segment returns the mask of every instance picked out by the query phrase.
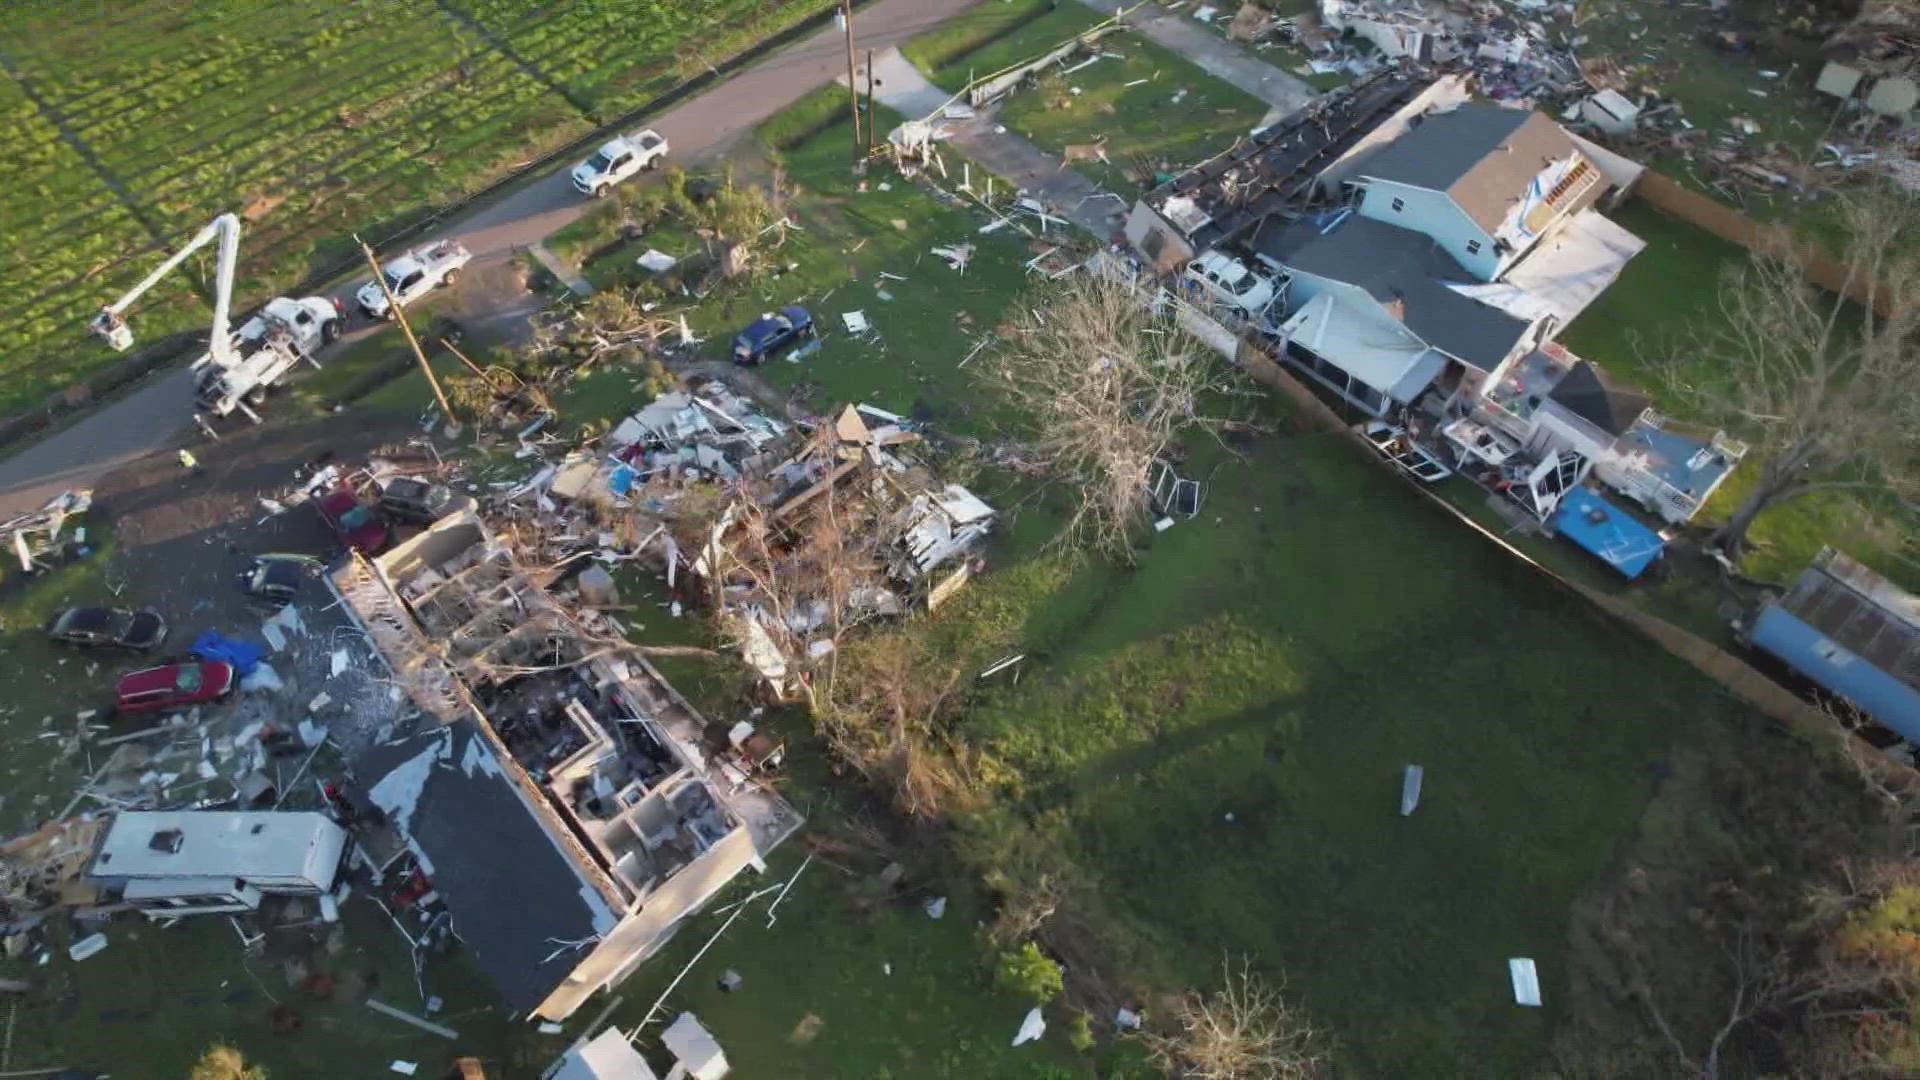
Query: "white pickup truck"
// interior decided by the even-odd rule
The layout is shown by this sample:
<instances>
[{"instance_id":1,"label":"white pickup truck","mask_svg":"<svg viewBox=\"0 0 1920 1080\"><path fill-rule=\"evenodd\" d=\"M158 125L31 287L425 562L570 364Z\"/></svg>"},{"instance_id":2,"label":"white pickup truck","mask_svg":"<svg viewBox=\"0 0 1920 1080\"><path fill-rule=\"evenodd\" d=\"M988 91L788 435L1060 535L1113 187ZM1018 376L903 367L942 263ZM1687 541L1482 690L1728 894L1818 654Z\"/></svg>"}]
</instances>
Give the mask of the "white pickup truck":
<instances>
[{"instance_id":1,"label":"white pickup truck","mask_svg":"<svg viewBox=\"0 0 1920 1080\"><path fill-rule=\"evenodd\" d=\"M666 139L650 128L630 136L618 137L606 143L590 158L576 167L571 174L572 185L583 194L598 198L606 196L613 186L643 171L650 171L658 167L668 153L669 145Z\"/></svg>"},{"instance_id":2,"label":"white pickup truck","mask_svg":"<svg viewBox=\"0 0 1920 1080\"><path fill-rule=\"evenodd\" d=\"M400 306L408 306L438 286L456 282L460 270L472 259L471 252L456 240L444 240L410 250L385 264L382 270L387 286ZM356 300L361 310L373 319L389 319L394 316L379 281L369 281L356 292Z\"/></svg>"}]
</instances>

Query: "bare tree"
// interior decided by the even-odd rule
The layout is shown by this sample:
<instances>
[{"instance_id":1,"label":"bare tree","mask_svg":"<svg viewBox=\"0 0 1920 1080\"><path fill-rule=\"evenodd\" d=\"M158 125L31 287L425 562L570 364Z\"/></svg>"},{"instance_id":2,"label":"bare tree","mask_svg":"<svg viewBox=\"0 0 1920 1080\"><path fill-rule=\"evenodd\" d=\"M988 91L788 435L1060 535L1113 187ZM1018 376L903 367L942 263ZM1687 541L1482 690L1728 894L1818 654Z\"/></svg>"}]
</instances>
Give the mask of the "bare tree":
<instances>
[{"instance_id":1,"label":"bare tree","mask_svg":"<svg viewBox=\"0 0 1920 1080\"><path fill-rule=\"evenodd\" d=\"M1848 203L1844 208L1846 288L1829 294L1809 282L1793 242L1782 235L1722 281L1720 296L1723 321L1666 364L1672 386L1752 441L1760 477L1712 539L1729 558L1739 559L1754 521L1768 509L1813 492L1841 488L1889 489L1908 499L1916 492L1916 459L1920 457L1920 216L1910 201L1870 198ZM1724 378L1701 378L1701 367L1724 369ZM1846 299L1848 292L1862 296L1862 304Z\"/></svg>"},{"instance_id":2,"label":"bare tree","mask_svg":"<svg viewBox=\"0 0 1920 1080\"><path fill-rule=\"evenodd\" d=\"M1182 433L1216 423L1200 413L1205 397L1233 385L1232 371L1167 313L1156 312L1129 284L1097 273L1081 272L1046 287L1014 321L1012 339L987 363L986 378L1021 412L1032 429L1030 446L1035 456L1050 463L1054 478L1075 492L1072 516L1056 542L1090 548L1131 563L1133 532L1149 518L1148 473L1155 459L1168 453Z\"/></svg>"},{"instance_id":3,"label":"bare tree","mask_svg":"<svg viewBox=\"0 0 1920 1080\"><path fill-rule=\"evenodd\" d=\"M1331 1062L1330 1044L1324 1032L1317 1028L1303 1010L1283 996L1284 985L1269 985L1243 956L1237 970L1230 959L1223 962L1224 986L1209 995L1191 991L1182 999L1172 1032L1142 1034L1152 1062L1170 1075L1191 1080L1291 1080L1324 1075Z\"/></svg>"}]
</instances>

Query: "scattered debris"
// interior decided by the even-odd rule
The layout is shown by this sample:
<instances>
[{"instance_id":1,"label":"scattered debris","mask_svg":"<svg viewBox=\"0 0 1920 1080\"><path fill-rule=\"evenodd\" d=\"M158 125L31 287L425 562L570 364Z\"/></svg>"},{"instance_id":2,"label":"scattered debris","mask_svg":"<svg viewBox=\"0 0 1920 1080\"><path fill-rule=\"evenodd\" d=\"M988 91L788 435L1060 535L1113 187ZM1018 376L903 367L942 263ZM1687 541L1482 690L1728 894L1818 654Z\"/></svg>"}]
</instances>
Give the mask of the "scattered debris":
<instances>
[{"instance_id":1,"label":"scattered debris","mask_svg":"<svg viewBox=\"0 0 1920 1080\"><path fill-rule=\"evenodd\" d=\"M1416 808L1420 800L1424 774L1424 768L1419 765L1409 764L1404 768L1402 789L1400 799L1400 813L1402 817L1410 816Z\"/></svg>"},{"instance_id":2,"label":"scattered debris","mask_svg":"<svg viewBox=\"0 0 1920 1080\"><path fill-rule=\"evenodd\" d=\"M1011 1045L1017 1047L1026 1043L1037 1040L1045 1033L1046 1025L1041 1009L1036 1006L1026 1014L1018 1031L1012 1041Z\"/></svg>"},{"instance_id":3,"label":"scattered debris","mask_svg":"<svg viewBox=\"0 0 1920 1080\"><path fill-rule=\"evenodd\" d=\"M1509 962L1511 980L1516 1004L1528 1007L1542 1007L1542 1000L1540 986L1535 961L1530 958L1511 958Z\"/></svg>"}]
</instances>

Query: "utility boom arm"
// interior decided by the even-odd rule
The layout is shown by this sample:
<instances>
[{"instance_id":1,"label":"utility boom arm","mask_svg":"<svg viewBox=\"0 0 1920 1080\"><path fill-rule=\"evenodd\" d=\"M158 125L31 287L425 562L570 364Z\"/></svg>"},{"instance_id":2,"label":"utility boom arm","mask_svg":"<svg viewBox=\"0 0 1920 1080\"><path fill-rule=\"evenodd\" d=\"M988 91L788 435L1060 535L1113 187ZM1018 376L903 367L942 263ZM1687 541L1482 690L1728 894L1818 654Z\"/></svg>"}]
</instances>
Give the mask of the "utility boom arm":
<instances>
[{"instance_id":1,"label":"utility boom arm","mask_svg":"<svg viewBox=\"0 0 1920 1080\"><path fill-rule=\"evenodd\" d=\"M124 314L125 310L190 256L217 237L219 242L215 300L209 354L216 363L226 366L235 359L230 322L230 301L234 281L241 224L237 215L223 214L208 224L187 243L119 299L103 308L90 324L90 328L116 349L124 351L133 345L133 334Z\"/></svg>"}]
</instances>

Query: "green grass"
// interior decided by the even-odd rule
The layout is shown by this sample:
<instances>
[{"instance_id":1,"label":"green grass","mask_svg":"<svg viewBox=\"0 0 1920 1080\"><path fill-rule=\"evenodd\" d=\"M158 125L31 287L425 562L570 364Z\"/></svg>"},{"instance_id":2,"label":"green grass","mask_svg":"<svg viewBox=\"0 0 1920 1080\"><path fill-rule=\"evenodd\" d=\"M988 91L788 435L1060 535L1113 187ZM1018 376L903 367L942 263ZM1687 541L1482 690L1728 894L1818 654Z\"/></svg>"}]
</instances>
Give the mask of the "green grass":
<instances>
[{"instance_id":1,"label":"green grass","mask_svg":"<svg viewBox=\"0 0 1920 1080\"><path fill-rule=\"evenodd\" d=\"M16 4L0 22L0 42L12 72L0 85L0 149L17 170L0 199L0 229L10 241L0 263L0 298L11 314L0 334L0 411L11 412L114 362L115 354L83 335L83 322L217 213L248 209L239 301L260 300L351 251L350 233L376 241L539 155L631 109L757 40L830 6L830 0L689 0L671 4L559 6L512 0L432 5L397 20L388 5L167 1L133 7L95 5L83 11ZM205 325L212 259L203 257L146 299L134 316L143 340ZM85 150L62 141L61 122Z\"/></svg>"},{"instance_id":2,"label":"green grass","mask_svg":"<svg viewBox=\"0 0 1920 1080\"><path fill-rule=\"evenodd\" d=\"M1136 159L1148 163L1156 176L1175 173L1225 150L1260 124L1268 105L1135 34L1114 34L1101 39L1100 49L1123 58L1106 57L1071 75L1044 74L1036 86L1015 90L1000 109L999 120L1049 153L1061 154L1068 145L1091 144L1104 137L1108 162L1077 162L1075 168L1115 193L1132 194L1141 187L1129 174Z\"/></svg>"},{"instance_id":3,"label":"green grass","mask_svg":"<svg viewBox=\"0 0 1920 1080\"><path fill-rule=\"evenodd\" d=\"M1017 35L1020 42L1035 42L1035 37L1021 33L1028 25L1049 16L1059 5L1050 0L986 0L901 45L902 54L924 72L946 76L958 73L961 83L967 78L967 66L982 76L997 69L981 66L969 55ZM1053 15L1046 31L1057 34L1053 41L1097 22L1097 16L1077 17ZM1041 39L1030 50L1037 53L1045 48L1049 39ZM1000 67L1021 59L1017 56ZM1074 13L1084 15L1085 8ZM956 69L955 64L967 65Z\"/></svg>"},{"instance_id":4,"label":"green grass","mask_svg":"<svg viewBox=\"0 0 1920 1080\"><path fill-rule=\"evenodd\" d=\"M957 606L917 625L968 662L1001 650L1037 657L1018 687L989 698L963 721L967 739L991 754L1002 797L1028 818L1062 812L1061 863L1080 866L1152 973L1173 984L1209 985L1223 953L1248 953L1291 976L1291 989L1342 1038L1343 1064L1357 1075L1520 1075L1540 1066L1551 1026L1565 1017L1552 989L1566 975L1566 912L1634 827L1654 788L1654 764L1704 716L1727 714L1725 698L1696 674L1517 567L1504 554L1420 502L1339 439L1311 434L1268 442L1243 462L1197 447L1187 471L1209 479L1205 513L1158 536L1135 571L1093 565L1074 572L1012 544ZM1550 991L1544 1013L1514 1008L1504 962L1511 955L1537 958ZM1394 814L1402 763L1429 769L1424 805L1410 820Z\"/></svg>"},{"instance_id":5,"label":"green grass","mask_svg":"<svg viewBox=\"0 0 1920 1080\"><path fill-rule=\"evenodd\" d=\"M987 76L1032 59L1104 21L1098 13L1072 0L1052 5L1034 0L1017 0L1003 11L990 2L974 9L970 23L957 20L908 42L901 51L937 84L956 92L971 79ZM1035 13L1042 6L1050 9Z\"/></svg>"}]
</instances>

